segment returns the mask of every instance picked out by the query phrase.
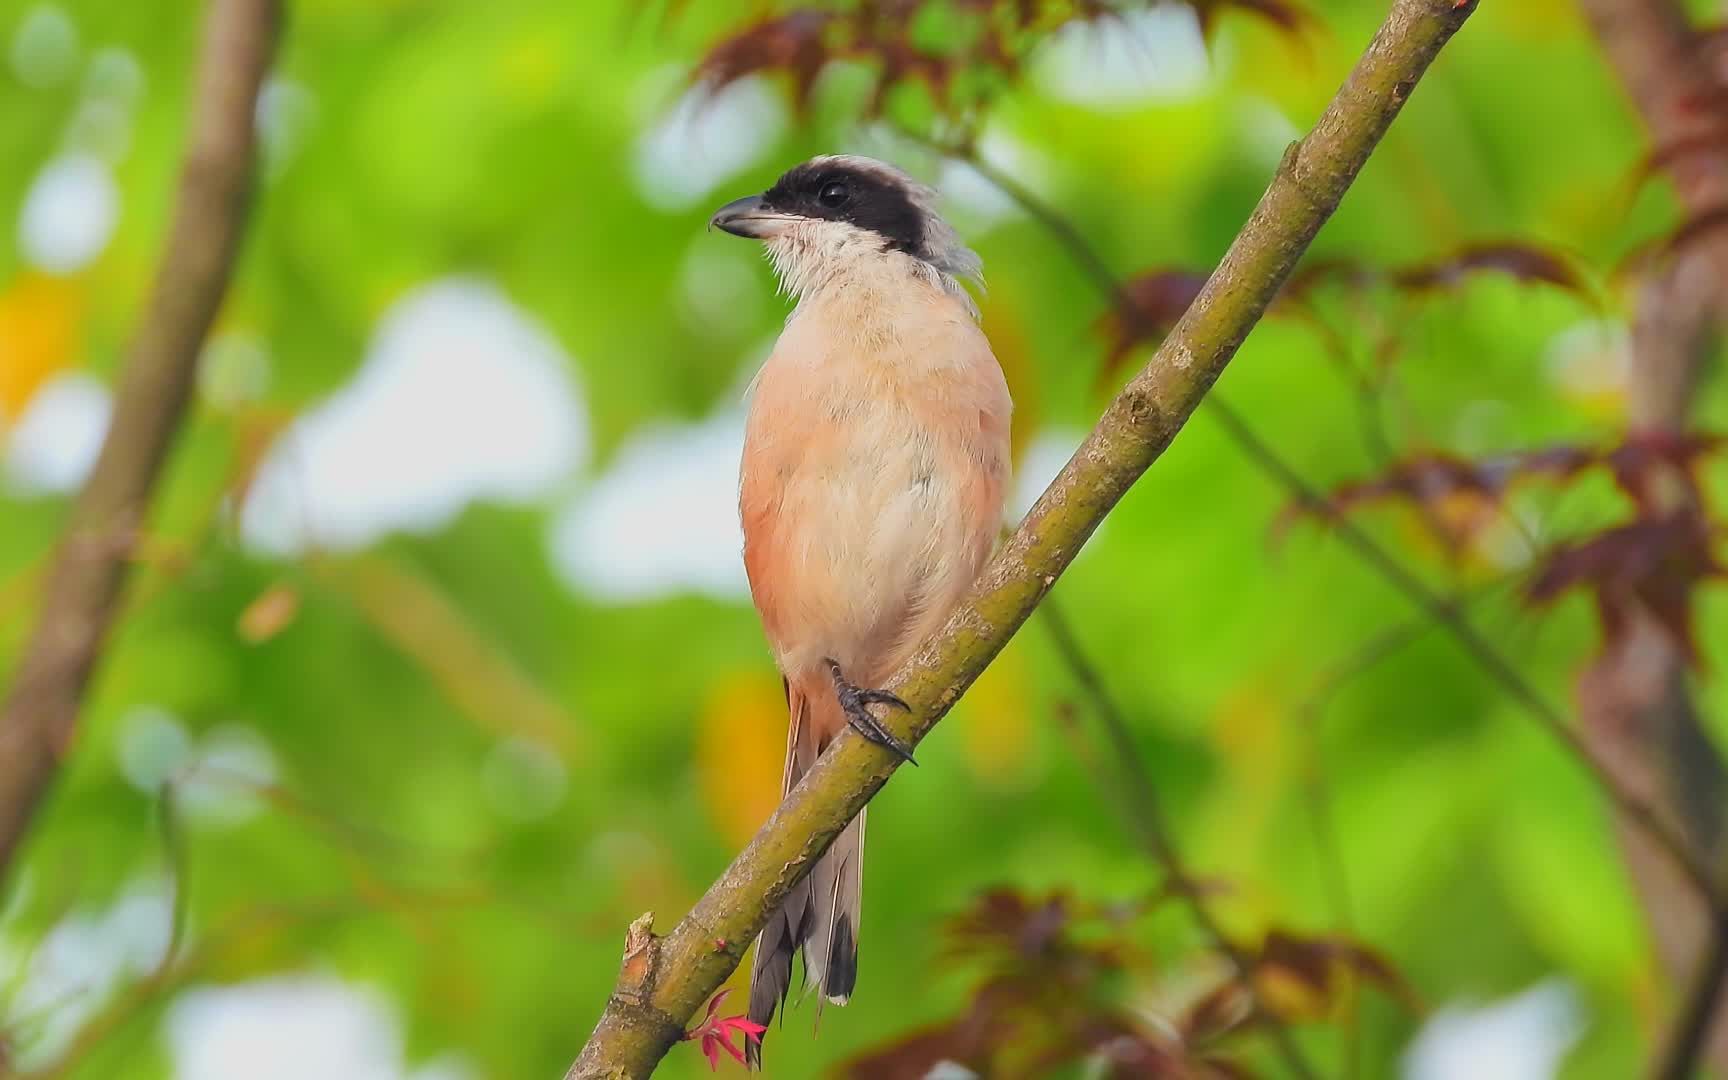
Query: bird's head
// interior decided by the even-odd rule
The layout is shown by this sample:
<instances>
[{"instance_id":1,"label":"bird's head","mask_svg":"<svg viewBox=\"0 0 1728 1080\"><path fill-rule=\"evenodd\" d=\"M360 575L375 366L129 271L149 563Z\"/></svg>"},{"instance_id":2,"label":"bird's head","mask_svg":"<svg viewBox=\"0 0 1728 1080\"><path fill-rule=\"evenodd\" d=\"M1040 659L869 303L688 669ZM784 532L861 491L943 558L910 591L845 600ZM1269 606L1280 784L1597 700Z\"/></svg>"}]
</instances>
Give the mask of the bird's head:
<instances>
[{"instance_id":1,"label":"bird's head","mask_svg":"<svg viewBox=\"0 0 1728 1080\"><path fill-rule=\"evenodd\" d=\"M979 259L935 211L936 192L889 164L859 155L818 156L785 172L768 191L729 202L715 213L709 225L739 236L763 241L786 290L801 298L826 283L870 265L902 266L915 273L929 274L946 287L963 294L958 281L980 277Z\"/></svg>"}]
</instances>

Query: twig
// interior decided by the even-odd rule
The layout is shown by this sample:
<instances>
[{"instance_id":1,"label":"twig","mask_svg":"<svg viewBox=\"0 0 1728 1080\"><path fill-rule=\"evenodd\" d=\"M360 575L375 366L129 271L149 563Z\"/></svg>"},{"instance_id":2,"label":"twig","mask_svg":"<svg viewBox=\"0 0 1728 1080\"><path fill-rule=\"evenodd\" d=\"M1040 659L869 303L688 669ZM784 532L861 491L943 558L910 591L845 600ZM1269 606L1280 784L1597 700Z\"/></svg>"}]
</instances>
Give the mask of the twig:
<instances>
[{"instance_id":1,"label":"twig","mask_svg":"<svg viewBox=\"0 0 1728 1080\"><path fill-rule=\"evenodd\" d=\"M1455 0L1395 0L1386 21L1311 133L1290 147L1252 216L1195 301L1144 369L1123 388L1086 440L985 571L965 604L888 686L912 707L887 721L897 736L915 743L936 724L1036 607L1103 518L1170 443L1264 312L1440 50L1475 8ZM644 915L629 938L618 984L586 1045L565 1075L570 1080L646 1077L678 1038L691 1015L736 967L755 933L818 856L893 773L900 759L861 739L843 734L786 797L772 817L687 915L663 938L651 934L652 918Z\"/></svg>"},{"instance_id":2,"label":"twig","mask_svg":"<svg viewBox=\"0 0 1728 1080\"><path fill-rule=\"evenodd\" d=\"M1234 981L1242 989L1290 1076L1312 1078L1317 1074L1276 1012L1264 1002L1255 980L1256 961L1229 936L1209 907L1204 892L1186 865L1158 799L1156 788L1132 734L1132 729L1105 684L1101 673L1090 661L1054 598L1047 597L1039 610L1056 650L1087 697L1105 730L1120 767L1129 813L1153 861L1164 871L1171 891L1185 903L1210 945L1230 962Z\"/></svg>"},{"instance_id":3,"label":"twig","mask_svg":"<svg viewBox=\"0 0 1728 1080\"><path fill-rule=\"evenodd\" d=\"M159 972L174 963L185 943L190 902L189 849L181 816L179 781L171 779L160 786L157 809L159 834L165 863L168 867L172 892L169 933L167 942L156 966Z\"/></svg>"},{"instance_id":4,"label":"twig","mask_svg":"<svg viewBox=\"0 0 1728 1080\"><path fill-rule=\"evenodd\" d=\"M1322 720L1327 703L1351 680L1404 647L1432 628L1432 622L1421 615L1383 630L1326 673L1295 710L1307 737L1309 757L1304 786L1306 808L1323 882L1336 922L1342 931L1354 939L1357 924L1346 862L1340 849L1324 762ZM1359 995L1352 993L1340 1027L1339 1038L1340 1067L1338 1075L1344 1080L1351 1080L1361 1074L1361 1023Z\"/></svg>"},{"instance_id":5,"label":"twig","mask_svg":"<svg viewBox=\"0 0 1728 1080\"><path fill-rule=\"evenodd\" d=\"M70 740L84 692L114 618L133 552L147 516L151 495L191 395L200 349L228 285L245 222L254 162L254 121L258 92L273 51L279 19L278 0L214 0L207 20L191 128L171 227L148 307L122 371L113 420L89 480L73 510L51 570L37 623L0 711L0 874L9 864Z\"/></svg>"},{"instance_id":6,"label":"twig","mask_svg":"<svg viewBox=\"0 0 1728 1080\"><path fill-rule=\"evenodd\" d=\"M1345 859L1340 849L1332 813L1332 802L1325 772L1321 723L1327 704L1350 681L1434 628L1431 620L1420 615L1379 632L1324 674L1295 710L1308 739L1310 757L1304 786L1310 827L1334 919L1345 934L1356 938L1356 920ZM1340 1078L1351 1080L1361 1073L1360 1005L1356 993L1352 995L1340 1029ZM1466 597L1459 596L1451 603L1460 604Z\"/></svg>"}]
</instances>

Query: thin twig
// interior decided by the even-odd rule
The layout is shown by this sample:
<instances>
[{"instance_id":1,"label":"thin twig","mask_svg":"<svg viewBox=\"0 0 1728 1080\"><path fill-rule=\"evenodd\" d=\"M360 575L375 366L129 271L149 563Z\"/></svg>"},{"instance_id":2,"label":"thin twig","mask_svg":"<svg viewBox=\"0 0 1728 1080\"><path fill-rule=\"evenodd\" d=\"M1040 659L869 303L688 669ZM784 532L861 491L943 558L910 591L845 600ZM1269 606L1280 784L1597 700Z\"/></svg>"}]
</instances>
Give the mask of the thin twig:
<instances>
[{"instance_id":1,"label":"thin twig","mask_svg":"<svg viewBox=\"0 0 1728 1080\"><path fill-rule=\"evenodd\" d=\"M1128 721L1107 688L1101 673L1091 662L1053 596L1046 598L1039 612L1060 657L1087 697L1107 734L1119 766L1130 817L1137 828L1152 860L1165 872L1171 891L1185 903L1209 944L1231 964L1233 979L1251 1002L1255 1014L1290 1076L1312 1078L1317 1074L1276 1012L1264 1001L1255 979L1256 962L1222 927L1206 901L1205 893L1188 869L1161 806L1154 781L1146 767Z\"/></svg>"},{"instance_id":2,"label":"thin twig","mask_svg":"<svg viewBox=\"0 0 1728 1080\"><path fill-rule=\"evenodd\" d=\"M886 686L911 706L885 720L895 735L914 745L936 725L1035 609L1106 515L1170 444L1265 311L1445 43L1475 10L1469 0L1394 0L1386 20L1310 133L1290 147L1258 206L1194 302L1140 373L1128 381L1075 454L982 574L968 599ZM689 1018L736 968L751 940L811 865L897 769L899 758L849 732L835 740L687 916L663 937L654 934L651 913L632 923L618 982L592 1034L566 1075L567 1080L645 1078L683 1034Z\"/></svg>"},{"instance_id":3,"label":"thin twig","mask_svg":"<svg viewBox=\"0 0 1728 1080\"><path fill-rule=\"evenodd\" d=\"M181 797L178 780L172 779L161 785L158 798L157 821L164 860L168 868L172 893L169 934L164 950L156 966L158 970L168 967L174 963L185 943L190 901L189 849L181 816Z\"/></svg>"},{"instance_id":4,"label":"thin twig","mask_svg":"<svg viewBox=\"0 0 1728 1080\"><path fill-rule=\"evenodd\" d=\"M122 370L113 418L96 463L66 526L48 580L37 622L0 710L0 875L8 867L72 735L81 702L117 609L132 557L147 518L151 496L192 394L199 352L228 286L243 233L253 174L257 96L274 49L280 13L278 0L213 0L207 19L192 121L171 228L146 311Z\"/></svg>"},{"instance_id":5,"label":"thin twig","mask_svg":"<svg viewBox=\"0 0 1728 1080\"><path fill-rule=\"evenodd\" d=\"M1352 940L1359 935L1346 862L1340 849L1324 763L1322 723L1327 705L1348 683L1433 629L1433 621L1419 615L1380 631L1325 673L1294 710L1307 737L1309 760L1304 786L1306 807L1322 877L1336 923ZM1340 1031L1340 1078L1350 1080L1361 1073L1360 1005L1357 994L1352 994ZM1451 603L1462 604L1467 598L1459 595Z\"/></svg>"}]
</instances>

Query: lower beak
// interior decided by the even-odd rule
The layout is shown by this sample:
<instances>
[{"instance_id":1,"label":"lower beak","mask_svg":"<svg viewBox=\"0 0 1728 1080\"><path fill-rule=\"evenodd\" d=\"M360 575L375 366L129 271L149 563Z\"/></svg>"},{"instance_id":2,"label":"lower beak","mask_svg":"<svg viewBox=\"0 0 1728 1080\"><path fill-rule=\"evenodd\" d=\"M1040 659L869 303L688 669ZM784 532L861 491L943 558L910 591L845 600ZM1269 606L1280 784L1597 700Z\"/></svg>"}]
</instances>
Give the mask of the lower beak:
<instances>
[{"instance_id":1,"label":"lower beak","mask_svg":"<svg viewBox=\"0 0 1728 1080\"><path fill-rule=\"evenodd\" d=\"M794 219L788 215L781 214L765 209L761 196L748 196L728 203L719 209L710 220L710 228L717 227L728 233L747 238L766 239L779 234Z\"/></svg>"}]
</instances>

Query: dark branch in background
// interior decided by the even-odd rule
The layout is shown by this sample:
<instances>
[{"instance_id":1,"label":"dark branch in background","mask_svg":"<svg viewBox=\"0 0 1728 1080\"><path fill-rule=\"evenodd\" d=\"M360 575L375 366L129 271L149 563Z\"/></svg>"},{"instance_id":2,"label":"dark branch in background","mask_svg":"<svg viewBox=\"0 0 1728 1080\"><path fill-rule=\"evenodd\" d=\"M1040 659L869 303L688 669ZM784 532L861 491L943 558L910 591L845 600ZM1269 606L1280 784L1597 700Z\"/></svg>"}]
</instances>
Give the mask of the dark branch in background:
<instances>
[{"instance_id":1,"label":"dark branch in background","mask_svg":"<svg viewBox=\"0 0 1728 1080\"><path fill-rule=\"evenodd\" d=\"M1645 834L1678 866L1693 890L1707 898L1715 895L1711 871L1680 830L1663 817L1656 802L1621 777L1612 760L1581 738L1571 727L1561 709L1548 700L1452 603L1431 587L1313 486L1217 392L1203 400L1227 435L1259 469L1287 491L1296 507L1324 519L1351 550L1430 619L1445 629L1464 650L1504 691L1590 773L1626 819ZM1010 174L982 158L972 146L945 144L905 131L906 137L966 163L1045 226L1115 306L1124 327L1146 322L1146 316L1074 224Z\"/></svg>"},{"instance_id":2,"label":"dark branch in background","mask_svg":"<svg viewBox=\"0 0 1728 1080\"><path fill-rule=\"evenodd\" d=\"M213 0L206 24L189 136L169 235L147 307L122 370L112 422L89 480L71 513L48 579L36 624L0 709L0 875L9 865L73 735L79 709L117 608L132 557L143 531L153 490L191 397L200 350L227 288L244 227L253 173L257 95L272 55L280 19L277 0Z\"/></svg>"},{"instance_id":3,"label":"dark branch in background","mask_svg":"<svg viewBox=\"0 0 1728 1080\"><path fill-rule=\"evenodd\" d=\"M967 603L889 684L913 708L889 720L896 734L914 744L936 724L1030 614L1105 516L1173 439L1272 301L1433 60L1475 7L1455 0L1396 0L1385 22L1310 134L1290 147L1256 209L1200 294L1142 371L1123 388L1081 447L984 572ZM585 1047L566 1074L569 1080L647 1076L680 1036L690 1017L736 967L756 932L813 861L893 773L899 759L862 740L845 734L833 744L696 906L665 938L654 936L650 915L633 923L617 987Z\"/></svg>"},{"instance_id":4,"label":"dark branch in background","mask_svg":"<svg viewBox=\"0 0 1728 1080\"><path fill-rule=\"evenodd\" d=\"M1693 28L1678 0L1579 0L1582 9L1650 136L1650 166L1659 166L1671 181L1685 218L1664 255L1650 265L1636 299L1629 380L1630 420L1635 434L1683 435L1698 381L1721 326L1728 287L1728 234L1719 221L1728 205L1728 93L1715 69L1719 42ZM1728 769L1698 714L1689 682L1687 653L1651 612L1643 612L1581 673L1576 687L1584 735L1617 764L1624 783L1636 787L1710 862L1723 863L1728 809ZM1687 1077L1703 1055L1728 1068L1728 1024L1721 1023L1719 1004L1728 970L1728 922L1721 907L1701 904L1677 887L1670 867L1634 833L1621 825L1621 844L1664 964L1674 979L1689 989L1654 1076ZM1687 485L1664 483L1656 477L1647 496L1677 513Z\"/></svg>"},{"instance_id":5,"label":"dark branch in background","mask_svg":"<svg viewBox=\"0 0 1728 1080\"><path fill-rule=\"evenodd\" d=\"M1087 697L1105 732L1122 773L1121 782L1129 815L1152 861L1167 875L1167 889L1187 906L1209 944L1229 962L1234 980L1253 1007L1255 1018L1261 1023L1290 1076L1312 1079L1316 1074L1276 1012L1263 1001L1255 979L1257 961L1229 936L1208 906L1204 888L1188 869L1160 804L1154 782L1143 761L1126 717L1110 694L1099 670L1091 663L1056 601L1047 597L1039 611L1059 655Z\"/></svg>"},{"instance_id":6,"label":"dark branch in background","mask_svg":"<svg viewBox=\"0 0 1728 1080\"><path fill-rule=\"evenodd\" d=\"M1728 970L1728 928L1719 916L1714 919L1708 935L1708 954L1701 957L1682 1007L1652 1074L1653 1080L1690 1080L1695 1074L1697 1064L1707 1051L1712 1027L1716 1022L1724 990L1724 972Z\"/></svg>"}]
</instances>

